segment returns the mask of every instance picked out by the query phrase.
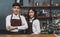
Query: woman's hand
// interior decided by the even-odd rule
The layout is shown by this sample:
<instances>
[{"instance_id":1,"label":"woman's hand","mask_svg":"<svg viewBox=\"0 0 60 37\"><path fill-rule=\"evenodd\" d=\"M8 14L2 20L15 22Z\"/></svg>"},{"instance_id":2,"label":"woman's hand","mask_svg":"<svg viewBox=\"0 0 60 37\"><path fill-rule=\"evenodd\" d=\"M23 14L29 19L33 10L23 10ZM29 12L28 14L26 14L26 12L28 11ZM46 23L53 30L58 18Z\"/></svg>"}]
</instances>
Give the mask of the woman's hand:
<instances>
[{"instance_id":1,"label":"woman's hand","mask_svg":"<svg viewBox=\"0 0 60 37\"><path fill-rule=\"evenodd\" d=\"M33 32L31 35L35 35Z\"/></svg>"},{"instance_id":2,"label":"woman's hand","mask_svg":"<svg viewBox=\"0 0 60 37\"><path fill-rule=\"evenodd\" d=\"M36 33L32 33L31 35L38 35Z\"/></svg>"}]
</instances>

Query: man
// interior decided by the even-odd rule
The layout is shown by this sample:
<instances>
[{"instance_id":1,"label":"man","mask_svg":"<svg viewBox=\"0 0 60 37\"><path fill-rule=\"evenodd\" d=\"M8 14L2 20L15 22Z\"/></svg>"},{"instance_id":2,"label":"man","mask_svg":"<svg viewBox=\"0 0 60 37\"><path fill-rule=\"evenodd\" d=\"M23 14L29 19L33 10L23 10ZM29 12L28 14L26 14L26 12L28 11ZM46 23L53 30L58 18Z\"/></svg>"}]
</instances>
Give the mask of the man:
<instances>
[{"instance_id":1,"label":"man","mask_svg":"<svg viewBox=\"0 0 60 37\"><path fill-rule=\"evenodd\" d=\"M6 29L11 32L14 33L23 33L25 29L27 29L28 28L27 23L24 16L21 15L20 10L21 12L20 5L21 4L15 3L12 5L12 14L7 16L6 19Z\"/></svg>"}]
</instances>

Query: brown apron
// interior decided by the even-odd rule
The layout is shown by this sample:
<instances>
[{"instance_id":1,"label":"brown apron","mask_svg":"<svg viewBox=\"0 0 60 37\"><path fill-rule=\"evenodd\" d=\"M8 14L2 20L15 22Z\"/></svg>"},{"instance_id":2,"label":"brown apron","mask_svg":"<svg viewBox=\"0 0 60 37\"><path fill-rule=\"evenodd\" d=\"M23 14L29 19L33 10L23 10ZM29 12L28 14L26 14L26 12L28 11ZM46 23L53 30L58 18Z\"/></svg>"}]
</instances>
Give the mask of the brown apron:
<instances>
[{"instance_id":1,"label":"brown apron","mask_svg":"<svg viewBox=\"0 0 60 37\"><path fill-rule=\"evenodd\" d=\"M12 19L13 15L11 17L11 26L22 26L22 23L21 19ZM16 32L17 33L24 33L24 30L18 30L20 31ZM20 16L19 15L19 17L20 17Z\"/></svg>"},{"instance_id":2,"label":"brown apron","mask_svg":"<svg viewBox=\"0 0 60 37\"><path fill-rule=\"evenodd\" d=\"M11 19L11 26L21 26L22 24L22 23L21 19Z\"/></svg>"}]
</instances>

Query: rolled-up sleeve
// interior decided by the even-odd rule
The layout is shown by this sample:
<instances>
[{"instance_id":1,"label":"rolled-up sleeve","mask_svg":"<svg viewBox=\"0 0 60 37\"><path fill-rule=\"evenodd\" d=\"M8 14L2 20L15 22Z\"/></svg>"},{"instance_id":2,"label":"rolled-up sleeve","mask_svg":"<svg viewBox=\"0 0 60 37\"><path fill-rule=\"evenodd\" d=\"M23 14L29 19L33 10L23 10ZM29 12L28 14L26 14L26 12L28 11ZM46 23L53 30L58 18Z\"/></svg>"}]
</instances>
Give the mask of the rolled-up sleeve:
<instances>
[{"instance_id":1,"label":"rolled-up sleeve","mask_svg":"<svg viewBox=\"0 0 60 37\"><path fill-rule=\"evenodd\" d=\"M22 23L23 25L22 26L18 26L18 29L20 29L24 30L28 28L27 22L24 16L21 16Z\"/></svg>"},{"instance_id":2,"label":"rolled-up sleeve","mask_svg":"<svg viewBox=\"0 0 60 37\"><path fill-rule=\"evenodd\" d=\"M10 20L10 16L7 16L6 19L6 30L10 30L9 29L8 27L11 25Z\"/></svg>"}]
</instances>

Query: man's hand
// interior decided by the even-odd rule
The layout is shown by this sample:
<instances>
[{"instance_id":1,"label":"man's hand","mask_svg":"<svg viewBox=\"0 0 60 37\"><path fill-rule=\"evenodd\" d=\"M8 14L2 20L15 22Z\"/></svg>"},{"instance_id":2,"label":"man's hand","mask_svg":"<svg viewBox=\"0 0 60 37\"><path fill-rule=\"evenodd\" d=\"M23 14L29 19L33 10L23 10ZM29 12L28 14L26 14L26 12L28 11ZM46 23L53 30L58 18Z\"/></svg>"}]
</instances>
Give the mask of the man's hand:
<instances>
[{"instance_id":1,"label":"man's hand","mask_svg":"<svg viewBox=\"0 0 60 37\"><path fill-rule=\"evenodd\" d=\"M26 24L22 23L22 26Z\"/></svg>"},{"instance_id":2,"label":"man's hand","mask_svg":"<svg viewBox=\"0 0 60 37\"><path fill-rule=\"evenodd\" d=\"M9 26L8 29L11 30L19 28L16 26Z\"/></svg>"}]
</instances>

